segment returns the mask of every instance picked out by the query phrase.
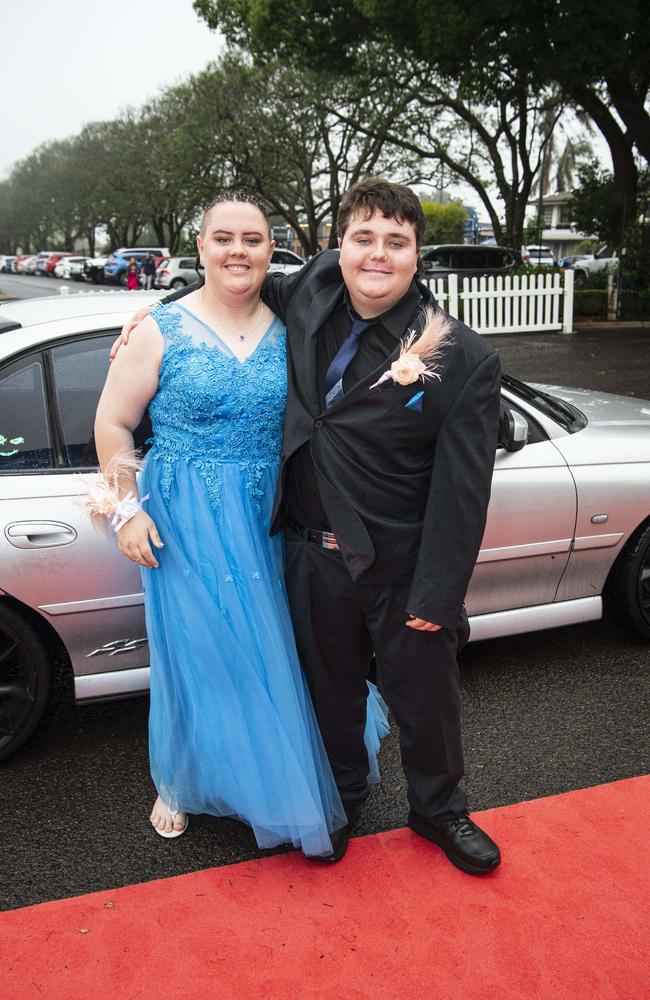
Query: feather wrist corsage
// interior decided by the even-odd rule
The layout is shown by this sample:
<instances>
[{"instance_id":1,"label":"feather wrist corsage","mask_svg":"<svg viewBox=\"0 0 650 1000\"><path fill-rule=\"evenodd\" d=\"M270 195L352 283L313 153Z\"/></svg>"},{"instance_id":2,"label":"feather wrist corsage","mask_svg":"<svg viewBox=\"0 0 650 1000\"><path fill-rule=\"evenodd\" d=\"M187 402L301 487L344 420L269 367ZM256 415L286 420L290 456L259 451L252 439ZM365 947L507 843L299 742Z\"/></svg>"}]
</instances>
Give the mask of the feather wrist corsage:
<instances>
[{"instance_id":1,"label":"feather wrist corsage","mask_svg":"<svg viewBox=\"0 0 650 1000\"><path fill-rule=\"evenodd\" d=\"M87 495L80 504L98 527L104 528L108 522L116 533L142 508L143 502L148 499L149 495L139 498L131 490L124 496L120 498L120 481L126 475L132 476L141 470L143 463L141 457L131 450L123 449L115 454L107 464L104 472L99 474L96 480L85 482Z\"/></svg>"},{"instance_id":2,"label":"feather wrist corsage","mask_svg":"<svg viewBox=\"0 0 650 1000\"><path fill-rule=\"evenodd\" d=\"M435 310L429 305L424 311L422 332L418 338L416 330L409 330L402 341L399 357L391 366L369 389L374 389L389 380L403 386L408 386L419 380L424 382L428 379L442 379L437 369L445 347L451 343L449 322L446 315L441 309Z\"/></svg>"}]
</instances>

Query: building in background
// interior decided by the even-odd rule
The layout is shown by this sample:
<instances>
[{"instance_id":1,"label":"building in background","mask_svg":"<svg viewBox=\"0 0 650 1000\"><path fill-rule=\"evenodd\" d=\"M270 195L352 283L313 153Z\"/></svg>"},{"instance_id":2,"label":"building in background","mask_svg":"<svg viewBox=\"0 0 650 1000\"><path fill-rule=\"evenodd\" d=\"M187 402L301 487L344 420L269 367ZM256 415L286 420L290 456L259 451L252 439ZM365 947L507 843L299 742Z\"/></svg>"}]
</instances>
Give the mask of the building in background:
<instances>
[{"instance_id":1,"label":"building in background","mask_svg":"<svg viewBox=\"0 0 650 1000\"><path fill-rule=\"evenodd\" d=\"M576 253L576 247L586 239L593 239L593 236L576 231L571 225L570 216L570 204L572 196L572 192L560 192L553 194L548 194L541 199L537 198L530 202L537 212L541 201L542 213L542 220L541 232L537 238L531 242L538 243L549 247L557 259L561 260Z\"/></svg>"}]
</instances>

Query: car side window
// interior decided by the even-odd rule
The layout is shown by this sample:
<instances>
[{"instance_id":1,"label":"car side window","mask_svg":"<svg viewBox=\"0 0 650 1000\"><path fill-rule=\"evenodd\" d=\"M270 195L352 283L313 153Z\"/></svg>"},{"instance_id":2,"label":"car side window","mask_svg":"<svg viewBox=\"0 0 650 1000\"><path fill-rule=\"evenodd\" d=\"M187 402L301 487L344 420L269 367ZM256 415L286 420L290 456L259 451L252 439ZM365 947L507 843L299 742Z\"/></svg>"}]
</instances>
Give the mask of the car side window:
<instances>
[{"instance_id":1,"label":"car side window","mask_svg":"<svg viewBox=\"0 0 650 1000\"><path fill-rule=\"evenodd\" d=\"M433 249L423 254L423 259L429 267L449 268L451 265L451 253L449 250L445 251L444 249Z\"/></svg>"},{"instance_id":2,"label":"car side window","mask_svg":"<svg viewBox=\"0 0 650 1000\"><path fill-rule=\"evenodd\" d=\"M62 439L61 443L65 465L70 468L95 468L98 464L94 438L94 423L97 406L107 375L109 364L108 357L111 346L119 333L118 329L93 337L88 337L54 347L50 351L55 405ZM134 434L135 448L142 447L150 434L150 425L146 417Z\"/></svg>"},{"instance_id":3,"label":"car side window","mask_svg":"<svg viewBox=\"0 0 650 1000\"><path fill-rule=\"evenodd\" d=\"M40 351L3 368L0 372L0 472L18 472L49 469L55 465L46 402L43 360Z\"/></svg>"}]
</instances>

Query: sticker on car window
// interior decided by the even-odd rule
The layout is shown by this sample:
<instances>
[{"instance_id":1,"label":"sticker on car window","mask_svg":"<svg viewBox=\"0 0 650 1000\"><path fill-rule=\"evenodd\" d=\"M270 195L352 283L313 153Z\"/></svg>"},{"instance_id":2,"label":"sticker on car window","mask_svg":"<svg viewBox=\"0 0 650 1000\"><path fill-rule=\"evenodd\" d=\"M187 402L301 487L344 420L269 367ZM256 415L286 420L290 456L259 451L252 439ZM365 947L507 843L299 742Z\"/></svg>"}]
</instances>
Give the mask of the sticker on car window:
<instances>
[{"instance_id":1,"label":"sticker on car window","mask_svg":"<svg viewBox=\"0 0 650 1000\"><path fill-rule=\"evenodd\" d=\"M7 458L15 456L19 452L20 448L18 446L26 444L24 437L20 437L8 438L0 433L0 457ZM4 450L8 447L13 450Z\"/></svg>"}]
</instances>

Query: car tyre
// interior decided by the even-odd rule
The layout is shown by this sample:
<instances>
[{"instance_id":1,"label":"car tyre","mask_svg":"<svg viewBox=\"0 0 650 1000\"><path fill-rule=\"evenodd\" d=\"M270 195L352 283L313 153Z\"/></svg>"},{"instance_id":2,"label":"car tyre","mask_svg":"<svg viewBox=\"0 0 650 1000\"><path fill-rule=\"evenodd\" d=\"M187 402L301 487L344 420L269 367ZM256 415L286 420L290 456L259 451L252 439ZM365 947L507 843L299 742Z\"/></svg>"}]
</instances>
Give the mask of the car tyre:
<instances>
[{"instance_id":1,"label":"car tyre","mask_svg":"<svg viewBox=\"0 0 650 1000\"><path fill-rule=\"evenodd\" d=\"M645 638L650 640L650 523L646 523L631 537L616 563L613 570L611 593L614 609L622 620Z\"/></svg>"},{"instance_id":2,"label":"car tyre","mask_svg":"<svg viewBox=\"0 0 650 1000\"><path fill-rule=\"evenodd\" d=\"M10 607L0 604L0 760L5 759L15 752L32 734L38 725L49 698L52 681L51 652L34 626Z\"/></svg>"},{"instance_id":3,"label":"car tyre","mask_svg":"<svg viewBox=\"0 0 650 1000\"><path fill-rule=\"evenodd\" d=\"M585 271L576 270L575 272L574 283L576 287L584 287L587 283L587 275Z\"/></svg>"},{"instance_id":4,"label":"car tyre","mask_svg":"<svg viewBox=\"0 0 650 1000\"><path fill-rule=\"evenodd\" d=\"M172 281L170 286L172 290L178 290L182 288L186 287L186 283L182 278L177 278Z\"/></svg>"}]
</instances>

